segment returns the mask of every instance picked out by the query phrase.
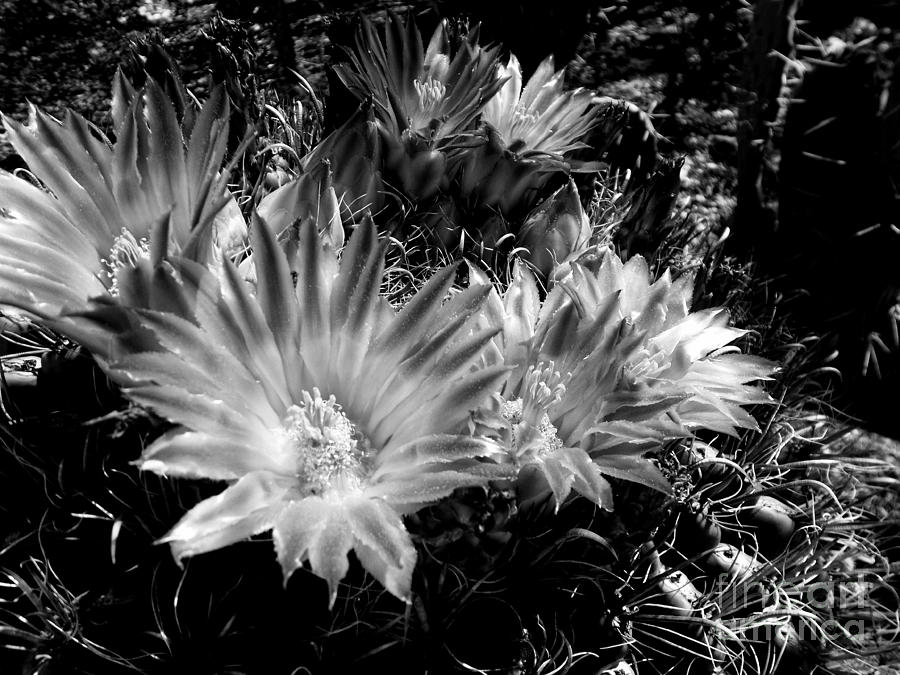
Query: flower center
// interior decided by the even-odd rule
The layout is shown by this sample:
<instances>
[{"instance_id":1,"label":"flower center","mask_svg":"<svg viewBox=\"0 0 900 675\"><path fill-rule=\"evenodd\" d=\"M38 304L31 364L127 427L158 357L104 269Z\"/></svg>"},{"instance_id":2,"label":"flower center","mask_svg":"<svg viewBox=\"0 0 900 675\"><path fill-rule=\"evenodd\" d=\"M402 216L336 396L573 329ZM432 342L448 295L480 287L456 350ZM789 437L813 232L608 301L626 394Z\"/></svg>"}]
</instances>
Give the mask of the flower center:
<instances>
[{"instance_id":1,"label":"flower center","mask_svg":"<svg viewBox=\"0 0 900 675\"><path fill-rule=\"evenodd\" d=\"M511 425L511 448L514 456L522 460L538 459L564 446L563 442L558 435L558 429L552 424L548 412L553 405L561 400L566 391L562 375L553 369L554 365L551 361L549 364L530 367L523 381L521 398L504 400L501 406L501 414Z\"/></svg>"},{"instance_id":2,"label":"flower center","mask_svg":"<svg viewBox=\"0 0 900 675\"><path fill-rule=\"evenodd\" d=\"M636 357L625 364L623 373L625 381L633 387L638 381L652 378L669 365L667 355L661 351L652 352L647 349L643 349Z\"/></svg>"},{"instance_id":3,"label":"flower center","mask_svg":"<svg viewBox=\"0 0 900 675\"><path fill-rule=\"evenodd\" d=\"M413 83L419 99L418 110L427 115L433 115L442 101L446 93L446 86L440 81L430 77L423 83L416 79Z\"/></svg>"},{"instance_id":4,"label":"flower center","mask_svg":"<svg viewBox=\"0 0 900 675\"><path fill-rule=\"evenodd\" d=\"M531 112L522 106L517 106L514 112L514 127L522 133L523 128L526 135L536 124L540 117L540 114Z\"/></svg>"},{"instance_id":5,"label":"flower center","mask_svg":"<svg viewBox=\"0 0 900 675\"><path fill-rule=\"evenodd\" d=\"M135 267L141 259L149 259L149 241L145 236L138 240L127 229L123 228L120 234L116 237L110 250L109 257L101 260L106 269L107 277L112 281L109 289L110 295L117 296L119 292L118 276L122 269Z\"/></svg>"},{"instance_id":6,"label":"flower center","mask_svg":"<svg viewBox=\"0 0 900 675\"><path fill-rule=\"evenodd\" d=\"M364 476L363 465L367 443L342 411L333 395L324 400L318 389L313 387L312 394L303 391L303 403L289 407L284 421L285 429L295 455L295 472L303 495L320 495L333 489L358 488Z\"/></svg>"},{"instance_id":7,"label":"flower center","mask_svg":"<svg viewBox=\"0 0 900 675\"><path fill-rule=\"evenodd\" d=\"M501 409L502 416L510 423L511 433L511 446L513 455L524 463L528 461L542 457L564 446L557 434L557 429L552 423L547 413L542 414L537 424L523 419L523 399L519 398L511 400L504 400Z\"/></svg>"},{"instance_id":8,"label":"flower center","mask_svg":"<svg viewBox=\"0 0 900 675\"><path fill-rule=\"evenodd\" d=\"M534 366L530 366L523 380L523 400L524 410L526 418L531 410L535 413L546 412L555 404L561 401L566 391L566 387L563 382L565 378L554 368L554 361L541 362Z\"/></svg>"}]
</instances>

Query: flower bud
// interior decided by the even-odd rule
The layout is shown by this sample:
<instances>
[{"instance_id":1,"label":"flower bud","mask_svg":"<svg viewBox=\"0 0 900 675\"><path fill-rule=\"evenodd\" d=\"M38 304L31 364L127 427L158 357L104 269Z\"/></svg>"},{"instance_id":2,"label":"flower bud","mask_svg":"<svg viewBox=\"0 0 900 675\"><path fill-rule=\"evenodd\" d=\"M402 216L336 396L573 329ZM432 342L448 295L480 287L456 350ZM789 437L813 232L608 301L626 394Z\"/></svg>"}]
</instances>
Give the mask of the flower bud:
<instances>
[{"instance_id":1,"label":"flower bud","mask_svg":"<svg viewBox=\"0 0 900 675\"><path fill-rule=\"evenodd\" d=\"M563 186L535 208L525 221L519 236L520 245L527 249L528 253L523 255L543 277L547 278L557 264L583 251L588 245L591 233L590 223L581 205L575 183L570 179L567 185Z\"/></svg>"},{"instance_id":2,"label":"flower bud","mask_svg":"<svg viewBox=\"0 0 900 675\"><path fill-rule=\"evenodd\" d=\"M406 193L417 200L424 200L433 196L437 191L444 176L446 165L446 158L442 152L435 150L427 150L417 153L411 157L407 156L405 162L400 166L399 171L403 187Z\"/></svg>"},{"instance_id":3,"label":"flower bud","mask_svg":"<svg viewBox=\"0 0 900 675\"><path fill-rule=\"evenodd\" d=\"M340 203L333 185L332 174L329 167L324 185L320 186L320 192L316 214L318 230L327 238L335 249L342 248L345 240L340 208Z\"/></svg>"}]
</instances>

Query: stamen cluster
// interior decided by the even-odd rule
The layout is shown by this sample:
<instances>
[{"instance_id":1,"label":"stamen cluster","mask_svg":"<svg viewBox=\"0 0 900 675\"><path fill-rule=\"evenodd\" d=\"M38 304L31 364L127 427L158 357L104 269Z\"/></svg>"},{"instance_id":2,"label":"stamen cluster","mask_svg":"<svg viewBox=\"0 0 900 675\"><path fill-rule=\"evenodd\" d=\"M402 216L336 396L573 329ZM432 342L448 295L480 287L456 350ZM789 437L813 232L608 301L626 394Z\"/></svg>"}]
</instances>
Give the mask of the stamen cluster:
<instances>
[{"instance_id":1,"label":"stamen cluster","mask_svg":"<svg viewBox=\"0 0 900 675\"><path fill-rule=\"evenodd\" d=\"M509 400L504 400L501 404L501 414L510 424L512 437L511 446L514 454L520 461L540 458L561 448L564 444L558 435L558 429L550 420L548 412L553 405L561 400L565 393L564 378L553 369L554 365L551 361L548 365L529 368L523 384L523 397Z\"/></svg>"},{"instance_id":2,"label":"stamen cluster","mask_svg":"<svg viewBox=\"0 0 900 675\"><path fill-rule=\"evenodd\" d=\"M421 112L428 114L433 114L445 97L446 91L446 86L440 81L430 77L423 82L417 79L413 83L419 99L419 108Z\"/></svg>"},{"instance_id":3,"label":"stamen cluster","mask_svg":"<svg viewBox=\"0 0 900 675\"><path fill-rule=\"evenodd\" d=\"M303 404L289 406L284 422L286 434L290 444L290 449L296 454L296 476L304 494L320 495L339 484L344 487L360 482L363 456L362 439L341 409L333 395L324 400L318 388L313 388L312 394L303 391Z\"/></svg>"},{"instance_id":4,"label":"stamen cluster","mask_svg":"<svg viewBox=\"0 0 900 675\"><path fill-rule=\"evenodd\" d=\"M109 290L111 295L118 296L118 276L122 269L128 269L136 266L141 259L149 259L150 255L149 250L150 243L147 237L136 238L128 229L122 228L121 232L115 239L109 253L109 257L100 260L106 269L106 275L112 281Z\"/></svg>"}]
</instances>

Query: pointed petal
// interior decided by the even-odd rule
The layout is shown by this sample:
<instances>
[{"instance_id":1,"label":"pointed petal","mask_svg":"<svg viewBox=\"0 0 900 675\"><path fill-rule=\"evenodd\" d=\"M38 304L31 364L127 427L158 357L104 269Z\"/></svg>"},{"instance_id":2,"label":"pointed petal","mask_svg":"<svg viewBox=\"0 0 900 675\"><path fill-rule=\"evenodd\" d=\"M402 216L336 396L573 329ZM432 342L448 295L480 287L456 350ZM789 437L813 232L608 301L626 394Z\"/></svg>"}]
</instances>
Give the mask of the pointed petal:
<instances>
[{"instance_id":1,"label":"pointed petal","mask_svg":"<svg viewBox=\"0 0 900 675\"><path fill-rule=\"evenodd\" d=\"M254 472L244 476L217 496L204 500L190 510L158 543L169 543L177 562L184 558L218 549L243 540L270 529L284 507L284 499L293 483L264 472Z\"/></svg>"},{"instance_id":2,"label":"pointed petal","mask_svg":"<svg viewBox=\"0 0 900 675\"><path fill-rule=\"evenodd\" d=\"M98 234L96 230L79 222L69 220L58 201L48 194L24 180L0 172L0 231L18 235L68 252L80 261L99 261L98 250L108 251L113 239L104 232Z\"/></svg>"},{"instance_id":3,"label":"pointed petal","mask_svg":"<svg viewBox=\"0 0 900 675\"><path fill-rule=\"evenodd\" d=\"M255 298L251 297L236 268L227 261L223 261L222 301L216 312L204 318L202 306L198 308L198 318L202 321L217 321L219 317L231 327L226 331L239 333L245 345L244 356L245 363L252 364L252 371L259 376L268 393L273 406L282 414L291 401L291 385L294 380L290 378L289 373L296 378L299 374L292 370L300 356L295 353L282 354ZM294 388L299 393L300 386Z\"/></svg>"},{"instance_id":4,"label":"pointed petal","mask_svg":"<svg viewBox=\"0 0 900 675\"><path fill-rule=\"evenodd\" d=\"M411 548L411 554L404 560L404 564L400 566L391 566L376 551L361 543L357 542L354 547L354 551L362 566L388 590L394 596L408 604L411 600L411 593L412 577L417 558L416 550Z\"/></svg>"},{"instance_id":5,"label":"pointed petal","mask_svg":"<svg viewBox=\"0 0 900 675\"><path fill-rule=\"evenodd\" d=\"M125 77L121 67L118 67L113 80L111 114L114 129L118 135L119 128L124 121L135 96L136 92L130 81Z\"/></svg>"},{"instance_id":6,"label":"pointed petal","mask_svg":"<svg viewBox=\"0 0 900 675\"><path fill-rule=\"evenodd\" d=\"M385 350L397 350L401 346L413 344L421 340L427 330L434 329L434 318L440 310L441 302L452 286L457 266L451 265L436 272L402 309L395 320L378 336L376 346Z\"/></svg>"},{"instance_id":7,"label":"pointed petal","mask_svg":"<svg viewBox=\"0 0 900 675\"><path fill-rule=\"evenodd\" d=\"M285 585L293 573L308 559L310 547L320 532L329 522L329 515L333 507L319 497L309 497L296 501L290 502L281 512L273 524L273 539L278 561L282 569Z\"/></svg>"},{"instance_id":8,"label":"pointed petal","mask_svg":"<svg viewBox=\"0 0 900 675\"><path fill-rule=\"evenodd\" d=\"M493 477L484 475L477 475L473 472L460 470L440 470L432 472L414 471L394 474L376 484L367 487L365 495L371 498L382 498L386 502L406 512L409 507L418 508L422 505L435 502L449 495L458 488L484 485ZM508 477L508 468L504 467L497 471L497 478ZM500 466L487 464L483 466Z\"/></svg>"},{"instance_id":9,"label":"pointed petal","mask_svg":"<svg viewBox=\"0 0 900 675\"><path fill-rule=\"evenodd\" d=\"M593 457L602 473L620 479L638 483L667 494L671 494L672 486L659 469L648 459L626 455L601 454Z\"/></svg>"},{"instance_id":10,"label":"pointed petal","mask_svg":"<svg viewBox=\"0 0 900 675\"><path fill-rule=\"evenodd\" d=\"M554 64L552 54L542 61L527 83L520 99L520 107L524 109L532 108L535 104L542 88L550 81L553 75Z\"/></svg>"},{"instance_id":11,"label":"pointed petal","mask_svg":"<svg viewBox=\"0 0 900 675\"><path fill-rule=\"evenodd\" d=\"M308 553L311 568L314 574L326 580L329 590L329 609L333 607L337 595L338 585L347 573L349 569L348 553L353 546L353 534L350 526L346 518L346 509L342 507L330 506L325 524L310 541Z\"/></svg>"},{"instance_id":12,"label":"pointed petal","mask_svg":"<svg viewBox=\"0 0 900 675\"><path fill-rule=\"evenodd\" d=\"M187 230L193 202L188 189L184 147L181 131L172 102L155 81L150 79L147 84L144 95L147 124L149 128L148 166L152 181L160 203L173 209L173 218L176 223L183 223Z\"/></svg>"},{"instance_id":13,"label":"pointed petal","mask_svg":"<svg viewBox=\"0 0 900 675\"><path fill-rule=\"evenodd\" d=\"M231 407L221 400L205 394L192 393L182 388L169 385L144 385L128 389L124 392L129 398L137 403L148 407L161 416L192 429L216 437L225 439L232 438L242 443L253 444L267 441L270 437L270 432L256 417L243 414Z\"/></svg>"},{"instance_id":14,"label":"pointed petal","mask_svg":"<svg viewBox=\"0 0 900 675\"><path fill-rule=\"evenodd\" d=\"M402 444L414 439L436 433L452 433L460 430L461 425L468 417L491 393L499 390L509 371L505 366L497 366L476 371L447 386L431 399L422 401L408 418L392 413L382 420L374 432L379 438L390 439L391 443Z\"/></svg>"},{"instance_id":15,"label":"pointed petal","mask_svg":"<svg viewBox=\"0 0 900 675\"><path fill-rule=\"evenodd\" d=\"M600 469L581 448L561 448L553 454L559 459L561 465L567 468L572 472L574 479L573 488L582 495L593 501L606 510L612 510L613 506L612 488L603 476Z\"/></svg>"},{"instance_id":16,"label":"pointed petal","mask_svg":"<svg viewBox=\"0 0 900 675\"><path fill-rule=\"evenodd\" d=\"M369 572L374 576L394 595L405 601L409 601L410 583L417 556L416 551L399 514L382 500L361 498L348 504L347 511L350 526L357 543L355 547L357 556Z\"/></svg>"},{"instance_id":17,"label":"pointed petal","mask_svg":"<svg viewBox=\"0 0 900 675\"><path fill-rule=\"evenodd\" d=\"M339 381L352 381L357 377L374 332L379 328L377 318L380 298L379 293L384 270L384 245L378 242L376 229L369 215L355 231L341 261L340 272L331 293L331 329L333 337L330 360L334 370L328 376Z\"/></svg>"},{"instance_id":18,"label":"pointed petal","mask_svg":"<svg viewBox=\"0 0 900 675\"><path fill-rule=\"evenodd\" d=\"M402 470L426 464L455 462L461 460L497 456L502 452L500 446L490 439L469 436L446 434L438 434L414 440L401 446L384 448L375 459L377 468L372 477L373 482L395 470Z\"/></svg>"},{"instance_id":19,"label":"pointed petal","mask_svg":"<svg viewBox=\"0 0 900 675\"><path fill-rule=\"evenodd\" d=\"M51 136L54 125L59 126L57 122L48 118L41 113L37 113L35 127L30 129L4 116L2 120L10 141L18 153L24 158L32 172L40 177L41 181L51 189L59 201L60 206L70 220L78 223L83 228L83 232L95 246L104 249L115 235L115 223L110 223L82 185L69 173L65 162L54 150Z\"/></svg>"},{"instance_id":20,"label":"pointed petal","mask_svg":"<svg viewBox=\"0 0 900 675\"><path fill-rule=\"evenodd\" d=\"M290 474L291 467L277 461L277 447L253 446L179 428L168 432L156 440L143 452L138 464L140 469L166 476L220 480L236 480L246 474L256 471Z\"/></svg>"},{"instance_id":21,"label":"pointed petal","mask_svg":"<svg viewBox=\"0 0 900 675\"><path fill-rule=\"evenodd\" d=\"M297 350L295 342L298 317L297 302L294 296L288 264L268 225L257 215L254 220L251 236L259 281L257 295L259 305L282 353Z\"/></svg>"},{"instance_id":22,"label":"pointed petal","mask_svg":"<svg viewBox=\"0 0 900 675\"><path fill-rule=\"evenodd\" d=\"M189 392L218 397L243 415L253 414L266 424L273 425L278 422L272 416L271 407L257 379L233 354L235 350L231 344L224 348L216 342L227 336L211 336L194 324L173 314L141 309L138 313L142 325L152 331L168 354L163 360L163 368L166 361L186 363L186 367L181 378L177 380L177 371L168 367L164 374L171 378L171 384ZM145 379L148 371L145 366L149 364L151 374L155 363L153 355L126 355L114 366L119 370L128 371L131 367L143 374L141 379ZM193 379L190 374L192 370L207 374L200 380Z\"/></svg>"},{"instance_id":23,"label":"pointed petal","mask_svg":"<svg viewBox=\"0 0 900 675\"><path fill-rule=\"evenodd\" d=\"M555 455L549 455L540 462L542 472L548 483L553 493L555 499L556 511L560 508L569 494L575 481L575 475L571 469L563 465Z\"/></svg>"}]
</instances>

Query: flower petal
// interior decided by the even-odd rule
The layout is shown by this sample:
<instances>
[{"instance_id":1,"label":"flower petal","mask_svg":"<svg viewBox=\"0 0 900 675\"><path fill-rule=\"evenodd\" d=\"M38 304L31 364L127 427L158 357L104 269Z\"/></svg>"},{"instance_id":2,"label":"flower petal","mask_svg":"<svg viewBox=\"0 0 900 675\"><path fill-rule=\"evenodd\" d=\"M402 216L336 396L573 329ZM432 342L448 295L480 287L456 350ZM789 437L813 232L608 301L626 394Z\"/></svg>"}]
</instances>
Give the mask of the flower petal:
<instances>
[{"instance_id":1,"label":"flower petal","mask_svg":"<svg viewBox=\"0 0 900 675\"><path fill-rule=\"evenodd\" d=\"M434 463L445 463L480 457L488 457L502 454L502 449L494 441L484 438L451 434L436 434L416 439L400 446L382 450L375 459L377 468L372 477L374 481L391 472Z\"/></svg>"},{"instance_id":2,"label":"flower petal","mask_svg":"<svg viewBox=\"0 0 900 675\"><path fill-rule=\"evenodd\" d=\"M273 524L273 539L278 561L282 569L285 585L293 573L308 559L310 546L329 520L329 515L333 507L320 497L306 497L308 498L290 502L281 512Z\"/></svg>"},{"instance_id":3,"label":"flower petal","mask_svg":"<svg viewBox=\"0 0 900 675\"><path fill-rule=\"evenodd\" d=\"M549 455L541 460L540 464L542 472L548 483L553 493L555 500L555 507L557 511L568 496L575 481L575 476L572 470L561 462L557 456L553 455Z\"/></svg>"},{"instance_id":4,"label":"flower petal","mask_svg":"<svg viewBox=\"0 0 900 675\"><path fill-rule=\"evenodd\" d=\"M391 435L391 431L402 425L404 421L424 414L430 404L456 385L461 385L473 365L479 361L480 354L498 333L500 329L486 329L462 339L457 339L455 344L443 351L439 358L437 354L418 363L418 359L408 359L399 365L394 378L397 384L383 392L381 399L372 413L373 438L378 444ZM453 408L445 408L443 421L446 426L435 425L434 431L453 431L459 420L467 416L469 408L461 409L459 416L455 418ZM505 374L506 370L502 365L493 369Z\"/></svg>"},{"instance_id":5,"label":"flower petal","mask_svg":"<svg viewBox=\"0 0 900 675\"><path fill-rule=\"evenodd\" d=\"M671 494L672 486L655 464L648 459L627 455L601 454L593 457L593 461L598 465L602 473L620 479L638 483L667 494Z\"/></svg>"},{"instance_id":6,"label":"flower petal","mask_svg":"<svg viewBox=\"0 0 900 675\"><path fill-rule=\"evenodd\" d=\"M67 252L78 260L99 259L94 238L68 219L57 200L47 193L22 179L0 172L0 227L5 234L39 242ZM102 244L112 243L110 238L103 237Z\"/></svg>"},{"instance_id":7,"label":"flower petal","mask_svg":"<svg viewBox=\"0 0 900 675\"><path fill-rule=\"evenodd\" d=\"M223 401L210 395L193 393L179 387L168 385L147 385L127 389L126 393L129 398L137 403L148 407L163 417L192 429L220 438L232 438L248 444L257 443L268 439L271 433L255 416L243 414Z\"/></svg>"},{"instance_id":8,"label":"flower petal","mask_svg":"<svg viewBox=\"0 0 900 675\"><path fill-rule=\"evenodd\" d=\"M254 213L251 239L258 266L265 270L265 274L258 274L259 280L257 291L258 304L282 353L296 350L296 328L298 324L298 307L291 284L291 275L287 260L278 245L269 225ZM312 307L305 307L307 311L312 311Z\"/></svg>"},{"instance_id":9,"label":"flower petal","mask_svg":"<svg viewBox=\"0 0 900 675\"><path fill-rule=\"evenodd\" d=\"M508 375L508 370L505 365L477 370L452 383L446 383L442 389L438 387L436 395L429 399L420 401L414 408L408 410L405 417L394 412L382 421L377 429L382 438L390 439L392 443L400 444L436 433L452 433L459 430L471 411L475 410L493 391L497 391Z\"/></svg>"},{"instance_id":10,"label":"flower petal","mask_svg":"<svg viewBox=\"0 0 900 675\"><path fill-rule=\"evenodd\" d=\"M403 473L398 472L379 482L366 488L365 495L371 498L382 498L388 503L405 513L416 510L423 505L437 501L449 495L458 488L464 487L483 486L493 479L509 478L510 468L506 466L485 463L469 467L427 470L420 468ZM436 465L442 467L447 465Z\"/></svg>"},{"instance_id":11,"label":"flower petal","mask_svg":"<svg viewBox=\"0 0 900 675\"><path fill-rule=\"evenodd\" d=\"M60 137L55 137L54 132L61 126L57 121L38 111L35 115L35 126L27 127L3 116L2 120L8 136L15 149L25 160L33 172L52 190L70 221L77 222L83 234L99 249L108 248L121 225L106 216L118 214L106 214L91 197L86 188L75 179L70 170L82 173L77 166L67 166L64 146L59 144ZM100 177L94 167L92 181L100 182ZM85 164L83 178L88 175L89 170Z\"/></svg>"},{"instance_id":12,"label":"flower petal","mask_svg":"<svg viewBox=\"0 0 900 675\"><path fill-rule=\"evenodd\" d=\"M190 431L180 428L168 432L152 443L143 453L138 463L141 470L151 471L159 475L220 480L234 480L254 471L264 471L281 474L285 468L277 463L274 448L261 447Z\"/></svg>"},{"instance_id":13,"label":"flower petal","mask_svg":"<svg viewBox=\"0 0 900 675\"><path fill-rule=\"evenodd\" d=\"M219 549L270 529L284 507L284 500L292 486L292 482L266 472L254 472L246 475L217 496L204 500L191 509L158 543L169 543L175 558L180 562L183 558Z\"/></svg>"},{"instance_id":14,"label":"flower petal","mask_svg":"<svg viewBox=\"0 0 900 675\"><path fill-rule=\"evenodd\" d=\"M507 365L517 367L506 386L512 392L524 375L528 365L526 359L530 340L535 332L535 327L540 309L540 303L537 282L532 272L517 259L513 272L513 280L503 297L503 301L506 317L503 327L504 358Z\"/></svg>"},{"instance_id":15,"label":"flower petal","mask_svg":"<svg viewBox=\"0 0 900 675\"><path fill-rule=\"evenodd\" d=\"M416 550L412 548L412 557L401 566L390 566L377 552L361 543L357 542L354 547L354 552L363 567L385 587L391 594L407 603L411 602L411 589L412 577L417 557Z\"/></svg>"},{"instance_id":16,"label":"flower petal","mask_svg":"<svg viewBox=\"0 0 900 675\"><path fill-rule=\"evenodd\" d=\"M363 566L384 585L387 590L408 603L412 572L416 562L417 554L400 516L394 509L379 499L360 498L349 504L347 508L348 519L353 533L357 541L355 551Z\"/></svg>"},{"instance_id":17,"label":"flower petal","mask_svg":"<svg viewBox=\"0 0 900 675\"><path fill-rule=\"evenodd\" d=\"M594 463L586 452L579 448L562 448L553 453L561 465L571 471L574 479L573 488L582 495L593 501L603 508L611 511L613 507L612 491L608 482L602 475L600 468Z\"/></svg>"},{"instance_id":18,"label":"flower petal","mask_svg":"<svg viewBox=\"0 0 900 675\"><path fill-rule=\"evenodd\" d=\"M326 580L329 590L329 609L333 607L337 594L338 584L346 575L349 569L349 561L347 556L353 545L354 540L352 531L346 517L346 512L344 508L336 508L332 506L327 513L327 519L324 526L314 535L309 544L308 555L312 572Z\"/></svg>"},{"instance_id":19,"label":"flower petal","mask_svg":"<svg viewBox=\"0 0 900 675\"><path fill-rule=\"evenodd\" d=\"M144 96L144 109L149 129L147 165L152 183L160 202L164 204L168 203L174 211L173 218L175 223L190 223L191 196L188 188L183 141L181 130L172 101L155 80L148 78Z\"/></svg>"}]
</instances>

